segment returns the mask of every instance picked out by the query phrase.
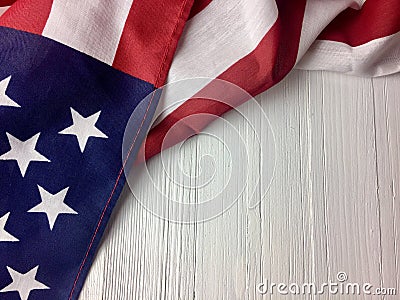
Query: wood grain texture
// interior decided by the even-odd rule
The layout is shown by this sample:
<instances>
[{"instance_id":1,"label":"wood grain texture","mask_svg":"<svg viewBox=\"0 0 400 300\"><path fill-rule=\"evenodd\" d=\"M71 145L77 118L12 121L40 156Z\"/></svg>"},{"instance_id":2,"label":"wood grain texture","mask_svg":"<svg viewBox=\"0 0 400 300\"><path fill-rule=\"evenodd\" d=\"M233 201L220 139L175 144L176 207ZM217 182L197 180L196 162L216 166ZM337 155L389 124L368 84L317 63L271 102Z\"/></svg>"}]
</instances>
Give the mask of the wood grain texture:
<instances>
[{"instance_id":1,"label":"wood grain texture","mask_svg":"<svg viewBox=\"0 0 400 300\"><path fill-rule=\"evenodd\" d=\"M136 198L146 197L163 206L162 198L153 192L153 183L173 200L198 203L220 191L235 166L222 141L235 138L225 133L232 124L243 138L249 152L247 163L250 181L236 203L228 210L226 206L239 191L231 190L223 191L220 210L225 210L223 214L211 220L190 225L168 222L145 210L126 187L119 201L81 295L81 300L108 299L281 299L280 295L260 295L256 290L256 284L267 281L290 283L314 282L318 284L335 279L338 272L345 271L351 282L368 282L375 286L394 287L399 291L399 232L400 202L397 194L400 189L400 101L400 75L373 79L353 77L324 72L295 71L277 86L256 98L268 116L274 132L276 151L276 167L272 184L260 203L253 209L247 205L252 186L269 162L269 153L261 153L253 148L254 136L244 120L234 113L228 113L225 117L228 123L216 121L210 128L221 140L204 135L192 138L180 147L165 152L163 163L159 155L151 160L148 166L155 182L145 181L139 174L136 179L140 188ZM189 176L195 185L208 165L204 165L204 153L214 158L215 175L208 185L193 189L187 189L171 182L171 178L181 179ZM287 299L397 299L393 297L340 296L333 297L326 294L321 296L286 296ZM186 214L191 221L202 220L202 211L174 211L171 207L170 215ZM250 110L248 114L252 123L262 127L260 111ZM262 198L262 187L269 184L261 179L261 187L256 189L255 197ZM273 139L268 133L260 137L268 142Z\"/></svg>"}]
</instances>

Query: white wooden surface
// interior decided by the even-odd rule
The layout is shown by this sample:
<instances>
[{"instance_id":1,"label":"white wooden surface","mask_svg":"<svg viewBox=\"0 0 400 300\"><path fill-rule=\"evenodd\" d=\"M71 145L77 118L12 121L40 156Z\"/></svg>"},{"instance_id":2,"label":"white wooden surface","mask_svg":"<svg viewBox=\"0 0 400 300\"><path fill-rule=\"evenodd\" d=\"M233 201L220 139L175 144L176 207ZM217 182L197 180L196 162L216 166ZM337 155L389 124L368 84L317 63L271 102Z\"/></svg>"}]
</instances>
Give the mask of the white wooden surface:
<instances>
[{"instance_id":1,"label":"white wooden surface","mask_svg":"<svg viewBox=\"0 0 400 300\"><path fill-rule=\"evenodd\" d=\"M350 282L369 282L375 286L394 287L399 291L400 253L399 244L400 200L397 195L400 188L400 75L374 79L350 77L334 73L295 71L279 85L257 98L269 118L275 134L277 155L274 180L264 200L254 209L249 209L244 195L232 208L213 220L191 225L171 223L152 215L135 200L129 190L125 189L81 294L81 300L115 299L278 299L284 296L262 296L256 292L256 284L266 280L288 283L314 282L318 284L334 278L339 271L347 272ZM171 168L176 161L182 162L182 170L170 170L178 176L181 171L196 175L199 170L197 162L204 152L211 153L216 159L216 169L220 171L208 187L190 190L184 190L177 186L164 186L171 197L200 201L211 193L231 170L225 163L220 143L205 136L198 136L186 142L181 149L166 153L166 167ZM149 161L149 167L158 177L158 182L168 182L161 168L160 156ZM149 194L151 182L142 182L139 175L138 180L144 195L150 198L158 196ZM333 297L326 294L322 296L286 296L287 299L329 299ZM241 129L243 120L227 113L226 119ZM220 123L213 127L224 139L224 125ZM252 155L251 165L256 165L262 155ZM192 211L190 217L194 221L202 216ZM254 111L252 120L256 122L260 112ZM223 194L224 199L229 200L230 194ZM399 299L395 296L384 299Z\"/></svg>"}]
</instances>

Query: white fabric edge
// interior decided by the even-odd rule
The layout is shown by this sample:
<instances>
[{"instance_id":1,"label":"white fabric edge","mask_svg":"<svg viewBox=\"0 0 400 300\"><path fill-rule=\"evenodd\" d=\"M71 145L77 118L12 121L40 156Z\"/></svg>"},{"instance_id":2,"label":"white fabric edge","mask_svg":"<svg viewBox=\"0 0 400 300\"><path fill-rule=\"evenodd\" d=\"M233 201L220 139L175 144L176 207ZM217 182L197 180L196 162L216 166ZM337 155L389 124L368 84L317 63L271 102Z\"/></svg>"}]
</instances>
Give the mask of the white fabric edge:
<instances>
[{"instance_id":1,"label":"white fabric edge","mask_svg":"<svg viewBox=\"0 0 400 300\"><path fill-rule=\"evenodd\" d=\"M302 26L299 47L296 62L298 62L308 50L309 48L326 26L343 11L348 8L360 9L366 0L347 0L335 1L307 0L305 10Z\"/></svg>"},{"instance_id":2,"label":"white fabric edge","mask_svg":"<svg viewBox=\"0 0 400 300\"><path fill-rule=\"evenodd\" d=\"M341 42L325 40L316 40L304 56L295 67L296 69L309 70L324 70L340 72L353 75L370 77L388 75L400 71L400 32L392 35L373 40L359 46L353 47Z\"/></svg>"},{"instance_id":3,"label":"white fabric edge","mask_svg":"<svg viewBox=\"0 0 400 300\"><path fill-rule=\"evenodd\" d=\"M0 7L0 17L9 7L9 6L7 7Z\"/></svg>"}]
</instances>

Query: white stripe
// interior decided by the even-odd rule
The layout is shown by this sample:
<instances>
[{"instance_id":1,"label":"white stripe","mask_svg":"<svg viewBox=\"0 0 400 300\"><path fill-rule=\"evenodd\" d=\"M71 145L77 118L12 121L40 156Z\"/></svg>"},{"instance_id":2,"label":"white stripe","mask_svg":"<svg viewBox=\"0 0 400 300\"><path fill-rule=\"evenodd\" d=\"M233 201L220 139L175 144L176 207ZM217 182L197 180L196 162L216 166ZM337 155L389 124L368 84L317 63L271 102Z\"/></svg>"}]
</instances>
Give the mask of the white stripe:
<instances>
[{"instance_id":1,"label":"white stripe","mask_svg":"<svg viewBox=\"0 0 400 300\"><path fill-rule=\"evenodd\" d=\"M325 1L317 0L308 0L306 4L302 27L300 39L299 49L296 62L300 60L318 36L322 31L339 13L348 8L351 7L355 9L360 9L366 0Z\"/></svg>"},{"instance_id":2,"label":"white stripe","mask_svg":"<svg viewBox=\"0 0 400 300\"><path fill-rule=\"evenodd\" d=\"M80 0L54 0L49 17L42 35L53 39L89 55L111 65L113 61L126 20L132 4L133 0L127 0L123 1L119 0L92 0L88 1Z\"/></svg>"},{"instance_id":3,"label":"white stripe","mask_svg":"<svg viewBox=\"0 0 400 300\"><path fill-rule=\"evenodd\" d=\"M0 7L0 17L6 10L10 7Z\"/></svg>"},{"instance_id":4,"label":"white stripe","mask_svg":"<svg viewBox=\"0 0 400 300\"><path fill-rule=\"evenodd\" d=\"M215 78L239 60L254 50L276 21L278 16L278 10L274 0L214 0L201 12L187 22L168 75L167 82L173 82L187 78L195 78L202 77ZM156 115L163 110L164 112L159 119L163 117L175 107L176 95L172 95L166 88L160 101ZM194 94L204 86L193 87Z\"/></svg>"},{"instance_id":5,"label":"white stripe","mask_svg":"<svg viewBox=\"0 0 400 300\"><path fill-rule=\"evenodd\" d=\"M297 69L318 70L327 70L336 71L349 74L363 76L379 76L386 75L400 71L400 31L398 33L371 41L360 46L352 47L344 43L325 40L316 40L306 54L296 67Z\"/></svg>"}]
</instances>

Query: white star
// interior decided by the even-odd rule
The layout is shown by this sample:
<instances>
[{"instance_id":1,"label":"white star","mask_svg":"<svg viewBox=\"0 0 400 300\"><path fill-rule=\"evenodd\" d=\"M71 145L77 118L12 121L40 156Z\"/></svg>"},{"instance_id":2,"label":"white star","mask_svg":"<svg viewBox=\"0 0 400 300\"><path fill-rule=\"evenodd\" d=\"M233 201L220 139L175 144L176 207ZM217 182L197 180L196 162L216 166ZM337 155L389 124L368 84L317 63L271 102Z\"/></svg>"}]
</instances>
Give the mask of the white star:
<instances>
[{"instance_id":1,"label":"white star","mask_svg":"<svg viewBox=\"0 0 400 300\"><path fill-rule=\"evenodd\" d=\"M52 230L57 219L59 214L79 214L63 202L65 198L69 188L68 187L54 195L50 193L40 186L38 186L42 202L27 212L46 213L49 223L51 231Z\"/></svg>"},{"instance_id":2,"label":"white star","mask_svg":"<svg viewBox=\"0 0 400 300\"><path fill-rule=\"evenodd\" d=\"M18 272L7 266L7 269L12 279L12 283L7 286L0 291L2 293L14 291L18 291L21 300L27 300L31 291L41 289L50 289L49 287L40 282L35 279L39 266L35 267L26 273L24 274Z\"/></svg>"},{"instance_id":3,"label":"white star","mask_svg":"<svg viewBox=\"0 0 400 300\"><path fill-rule=\"evenodd\" d=\"M5 230L5 226L9 217L10 213L11 212L9 212L4 215L4 216L0 218L0 242L14 242L19 241L18 239L13 236Z\"/></svg>"},{"instance_id":4,"label":"white star","mask_svg":"<svg viewBox=\"0 0 400 300\"><path fill-rule=\"evenodd\" d=\"M13 101L10 97L6 95L6 93L9 83L11 79L11 76L10 76L0 81L0 106L7 106L16 107L20 107L20 105Z\"/></svg>"},{"instance_id":5,"label":"white star","mask_svg":"<svg viewBox=\"0 0 400 300\"><path fill-rule=\"evenodd\" d=\"M75 135L78 141L80 148L81 152L83 153L87 143L89 137L108 138L103 132L98 129L95 125L99 118L101 111L98 112L90 116L85 118L72 108L71 107L71 112L73 121L73 125L59 132L59 134Z\"/></svg>"},{"instance_id":6,"label":"white star","mask_svg":"<svg viewBox=\"0 0 400 300\"><path fill-rule=\"evenodd\" d=\"M21 172L22 176L24 177L28 168L29 164L33 161L44 162L51 162L48 159L35 150L36 145L40 135L39 133L29 139L25 141L21 141L10 134L6 133L11 147L10 151L0 156L0 160L16 160Z\"/></svg>"}]
</instances>

